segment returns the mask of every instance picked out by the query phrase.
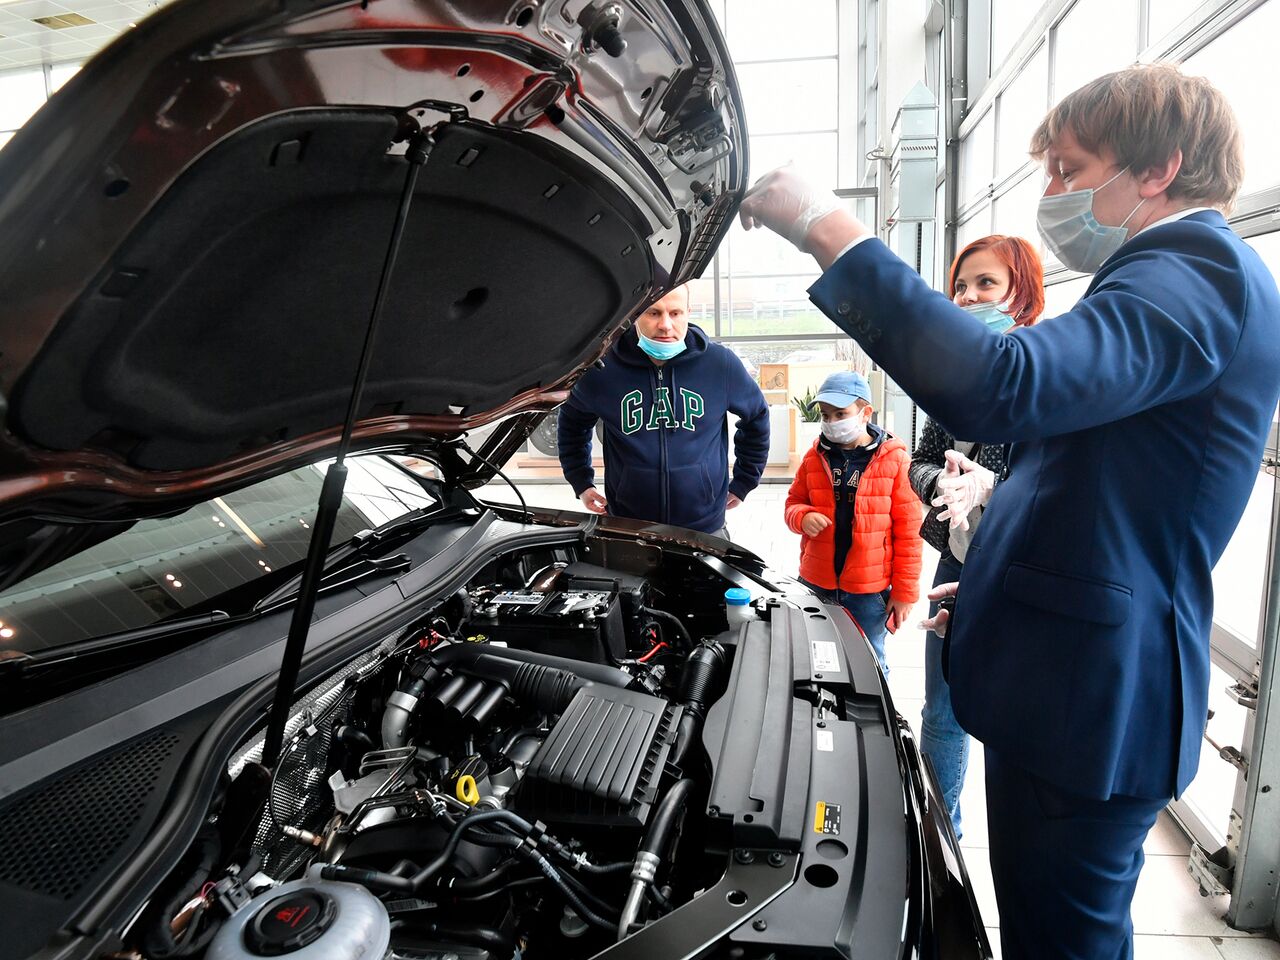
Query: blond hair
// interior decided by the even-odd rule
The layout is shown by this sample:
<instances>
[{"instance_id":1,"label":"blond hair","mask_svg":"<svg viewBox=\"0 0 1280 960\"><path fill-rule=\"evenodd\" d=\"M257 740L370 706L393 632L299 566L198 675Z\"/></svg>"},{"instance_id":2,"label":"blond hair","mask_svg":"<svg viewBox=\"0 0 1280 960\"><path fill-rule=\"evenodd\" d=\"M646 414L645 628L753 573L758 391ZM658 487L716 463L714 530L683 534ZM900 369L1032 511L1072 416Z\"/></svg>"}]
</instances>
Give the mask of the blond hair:
<instances>
[{"instance_id":1,"label":"blond hair","mask_svg":"<svg viewBox=\"0 0 1280 960\"><path fill-rule=\"evenodd\" d=\"M1205 79L1186 75L1170 63L1134 66L1097 78L1071 93L1050 110L1031 138L1030 156L1040 161L1065 129L1084 149L1099 155L1104 148L1113 154L1119 166L1137 173L1165 163L1180 149L1183 163L1166 192L1171 199L1229 210L1243 181L1242 145L1238 123L1224 95Z\"/></svg>"}]
</instances>

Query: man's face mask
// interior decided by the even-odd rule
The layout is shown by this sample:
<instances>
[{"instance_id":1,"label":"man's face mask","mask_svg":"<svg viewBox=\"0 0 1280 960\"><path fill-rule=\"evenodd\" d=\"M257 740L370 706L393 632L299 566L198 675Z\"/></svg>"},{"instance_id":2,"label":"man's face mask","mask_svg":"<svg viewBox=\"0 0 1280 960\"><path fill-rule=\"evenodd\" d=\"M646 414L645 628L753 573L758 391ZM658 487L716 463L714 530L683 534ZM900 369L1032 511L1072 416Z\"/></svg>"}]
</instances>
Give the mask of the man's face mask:
<instances>
[{"instance_id":1,"label":"man's face mask","mask_svg":"<svg viewBox=\"0 0 1280 960\"><path fill-rule=\"evenodd\" d=\"M1086 188L1040 198L1037 213L1037 227L1047 246L1062 263L1070 269L1089 274L1094 273L1128 238L1129 231L1126 225L1146 200L1141 200L1119 226L1107 226L1099 223L1093 213L1093 195L1111 184L1126 171L1122 170L1098 188Z\"/></svg>"},{"instance_id":2,"label":"man's face mask","mask_svg":"<svg viewBox=\"0 0 1280 960\"><path fill-rule=\"evenodd\" d=\"M682 340L670 342L650 339L637 331L638 343L643 352L654 359L663 361L672 359L686 350L686 343Z\"/></svg>"}]
</instances>

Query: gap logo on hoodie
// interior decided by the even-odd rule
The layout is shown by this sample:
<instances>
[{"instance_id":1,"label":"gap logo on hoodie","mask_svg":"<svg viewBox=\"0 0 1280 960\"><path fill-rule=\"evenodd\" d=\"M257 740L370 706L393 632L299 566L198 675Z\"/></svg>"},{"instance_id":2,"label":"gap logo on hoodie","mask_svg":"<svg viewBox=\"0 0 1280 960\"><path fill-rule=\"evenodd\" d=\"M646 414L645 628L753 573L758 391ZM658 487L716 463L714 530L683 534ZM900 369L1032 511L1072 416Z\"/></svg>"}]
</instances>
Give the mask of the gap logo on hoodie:
<instances>
[{"instance_id":1,"label":"gap logo on hoodie","mask_svg":"<svg viewBox=\"0 0 1280 960\"><path fill-rule=\"evenodd\" d=\"M744 499L758 483L766 463L769 446L769 410L760 389L738 357L690 323L685 341L686 349L660 366L639 348L635 329L618 338L600 367L585 371L560 409L558 423L558 453L564 475L578 497L597 484L593 453L597 422L602 426L603 492L611 516L671 524L714 534L724 527L728 494ZM733 433L733 459L729 458L730 413L739 418Z\"/></svg>"},{"instance_id":2,"label":"gap logo on hoodie","mask_svg":"<svg viewBox=\"0 0 1280 960\"><path fill-rule=\"evenodd\" d=\"M627 392L621 400L620 427L624 435L631 435L641 430L680 429L694 431L698 420L704 416L706 407L702 394L680 386L678 391L680 400L678 412L673 404L670 388L663 386L656 389L654 400L646 414L644 391L637 389Z\"/></svg>"}]
</instances>

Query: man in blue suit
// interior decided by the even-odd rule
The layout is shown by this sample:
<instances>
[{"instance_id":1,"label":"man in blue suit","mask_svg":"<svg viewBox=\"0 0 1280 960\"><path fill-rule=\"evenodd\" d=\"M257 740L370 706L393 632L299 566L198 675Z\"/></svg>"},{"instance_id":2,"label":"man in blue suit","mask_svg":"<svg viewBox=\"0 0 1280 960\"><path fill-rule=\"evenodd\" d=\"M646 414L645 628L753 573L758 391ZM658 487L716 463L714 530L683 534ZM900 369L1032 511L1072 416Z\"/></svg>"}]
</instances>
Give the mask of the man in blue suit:
<instances>
[{"instance_id":1,"label":"man in blue suit","mask_svg":"<svg viewBox=\"0 0 1280 960\"><path fill-rule=\"evenodd\" d=\"M1230 230L1221 211L1230 208L1243 176L1238 128L1224 97L1205 81L1164 66L1147 66L1103 76L1068 96L1051 111L1032 138L1032 155L1043 160L1049 180L1037 217L1045 241L1065 265L1096 276L1073 310L1034 327L997 335L933 290L844 209L785 168L761 179L742 204L743 224L773 228L816 257L826 273L809 291L814 302L857 341L947 432L984 442L1013 444L1008 478L997 487L968 555L952 619L948 672L956 717L985 747L992 864L1005 958L1111 958L1132 956L1131 901L1142 862L1142 841L1168 799L1184 790L1195 774L1207 709L1213 566L1222 554L1252 491L1280 390L1280 293L1258 256Z\"/></svg>"}]
</instances>

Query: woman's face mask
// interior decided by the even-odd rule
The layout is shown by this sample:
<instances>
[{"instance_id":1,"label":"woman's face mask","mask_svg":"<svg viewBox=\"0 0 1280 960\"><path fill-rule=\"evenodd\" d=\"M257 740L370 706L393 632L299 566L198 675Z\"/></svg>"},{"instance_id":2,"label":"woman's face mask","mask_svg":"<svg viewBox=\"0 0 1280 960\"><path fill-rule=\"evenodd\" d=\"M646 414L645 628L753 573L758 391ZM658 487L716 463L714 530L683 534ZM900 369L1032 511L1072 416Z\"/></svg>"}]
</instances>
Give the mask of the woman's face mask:
<instances>
[{"instance_id":1,"label":"woman's face mask","mask_svg":"<svg viewBox=\"0 0 1280 960\"><path fill-rule=\"evenodd\" d=\"M1015 325L1014 319L1008 314L1006 304L988 302L965 305L960 308L966 312L980 319L991 329L999 333L1004 333Z\"/></svg>"}]
</instances>

